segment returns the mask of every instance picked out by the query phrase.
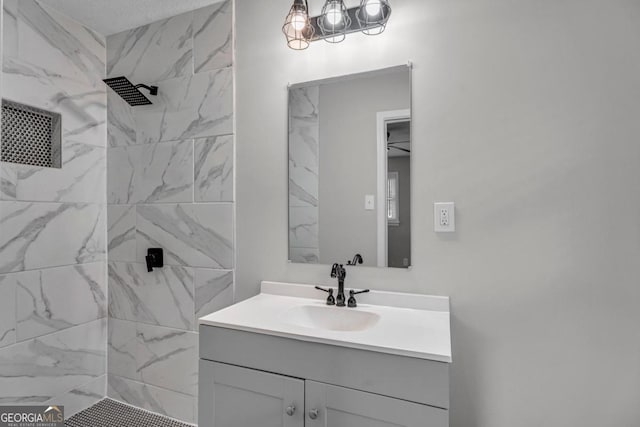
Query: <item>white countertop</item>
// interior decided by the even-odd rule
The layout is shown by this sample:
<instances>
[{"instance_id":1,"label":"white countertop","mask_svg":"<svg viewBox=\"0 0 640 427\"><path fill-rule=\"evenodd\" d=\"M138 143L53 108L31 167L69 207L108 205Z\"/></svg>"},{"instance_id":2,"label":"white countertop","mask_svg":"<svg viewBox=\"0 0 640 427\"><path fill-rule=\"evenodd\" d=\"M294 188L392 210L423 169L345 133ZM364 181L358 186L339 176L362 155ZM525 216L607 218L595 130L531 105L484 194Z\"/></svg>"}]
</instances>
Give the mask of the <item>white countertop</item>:
<instances>
[{"instance_id":1,"label":"white countertop","mask_svg":"<svg viewBox=\"0 0 640 427\"><path fill-rule=\"evenodd\" d=\"M270 282L263 282L259 295L206 316L199 319L200 324L307 341L444 362L452 362L451 348L449 298L412 294L375 291L357 296L358 308L334 308L338 310L348 310L365 311L379 315L379 321L369 329L358 331L337 331L305 327L293 324L287 318L287 312L295 307L306 306L325 307L326 294L313 288L313 286Z\"/></svg>"}]
</instances>

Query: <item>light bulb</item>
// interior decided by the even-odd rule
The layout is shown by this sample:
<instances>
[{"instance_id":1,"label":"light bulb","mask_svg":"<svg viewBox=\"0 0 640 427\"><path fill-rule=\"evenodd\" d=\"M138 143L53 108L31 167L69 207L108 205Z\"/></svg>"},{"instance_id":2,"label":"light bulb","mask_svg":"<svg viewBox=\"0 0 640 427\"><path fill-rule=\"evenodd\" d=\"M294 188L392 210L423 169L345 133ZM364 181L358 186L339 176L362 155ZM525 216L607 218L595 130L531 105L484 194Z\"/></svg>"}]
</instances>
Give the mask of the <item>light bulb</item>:
<instances>
[{"instance_id":1,"label":"light bulb","mask_svg":"<svg viewBox=\"0 0 640 427\"><path fill-rule=\"evenodd\" d=\"M306 25L306 18L305 14L301 13L296 13L293 17L291 21L291 23L293 27L296 31L300 31L304 29Z\"/></svg>"},{"instance_id":2,"label":"light bulb","mask_svg":"<svg viewBox=\"0 0 640 427\"><path fill-rule=\"evenodd\" d=\"M365 9L368 15L371 16L378 16L381 10L381 5L379 0L371 0L367 2Z\"/></svg>"},{"instance_id":3,"label":"light bulb","mask_svg":"<svg viewBox=\"0 0 640 427\"><path fill-rule=\"evenodd\" d=\"M333 26L339 25L343 18L341 9L339 4L335 3L327 9L325 16L328 23Z\"/></svg>"}]
</instances>

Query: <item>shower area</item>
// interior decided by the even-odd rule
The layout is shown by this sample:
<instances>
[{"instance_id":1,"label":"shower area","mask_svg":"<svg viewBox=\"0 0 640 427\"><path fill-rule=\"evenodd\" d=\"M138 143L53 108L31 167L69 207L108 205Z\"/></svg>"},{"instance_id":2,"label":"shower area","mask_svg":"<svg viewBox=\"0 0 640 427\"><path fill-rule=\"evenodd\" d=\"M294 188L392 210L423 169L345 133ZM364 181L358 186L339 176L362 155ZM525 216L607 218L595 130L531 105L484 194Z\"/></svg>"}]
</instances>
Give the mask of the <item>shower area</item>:
<instances>
[{"instance_id":1,"label":"shower area","mask_svg":"<svg viewBox=\"0 0 640 427\"><path fill-rule=\"evenodd\" d=\"M182 425L161 416L196 425L198 383L198 318L234 302L234 162L233 3L228 0L116 34L103 35L56 9L56 0L4 0L2 7L2 137L0 171L0 405L61 405L71 426L123 425L112 421L97 422L106 413L143 417L136 425ZM149 248L163 249L163 267L148 271L146 259Z\"/></svg>"}]
</instances>

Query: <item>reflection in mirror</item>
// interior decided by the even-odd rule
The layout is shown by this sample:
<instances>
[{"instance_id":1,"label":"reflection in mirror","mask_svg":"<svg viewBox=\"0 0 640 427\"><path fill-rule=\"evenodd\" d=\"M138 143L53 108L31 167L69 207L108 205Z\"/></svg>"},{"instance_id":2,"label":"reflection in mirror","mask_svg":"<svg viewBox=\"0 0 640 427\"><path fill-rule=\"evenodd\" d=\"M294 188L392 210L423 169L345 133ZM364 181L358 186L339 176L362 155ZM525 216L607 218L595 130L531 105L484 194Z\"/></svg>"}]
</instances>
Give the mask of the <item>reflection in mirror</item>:
<instances>
[{"instance_id":1,"label":"reflection in mirror","mask_svg":"<svg viewBox=\"0 0 640 427\"><path fill-rule=\"evenodd\" d=\"M357 253L361 255L363 266L408 268L411 264L411 74L408 65L365 73L294 85L289 88L289 258L292 262L330 264L337 262L347 265Z\"/></svg>"}]
</instances>

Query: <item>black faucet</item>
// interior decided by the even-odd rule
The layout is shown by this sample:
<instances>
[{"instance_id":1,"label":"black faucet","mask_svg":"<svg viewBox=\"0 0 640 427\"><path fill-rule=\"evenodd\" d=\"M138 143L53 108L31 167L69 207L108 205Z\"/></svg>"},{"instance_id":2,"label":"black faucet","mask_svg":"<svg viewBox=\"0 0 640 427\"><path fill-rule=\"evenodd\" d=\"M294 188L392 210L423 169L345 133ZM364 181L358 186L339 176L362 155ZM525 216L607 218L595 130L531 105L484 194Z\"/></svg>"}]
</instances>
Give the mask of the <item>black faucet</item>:
<instances>
[{"instance_id":1,"label":"black faucet","mask_svg":"<svg viewBox=\"0 0 640 427\"><path fill-rule=\"evenodd\" d=\"M344 292L344 281L346 277L346 270L342 264L335 263L332 267L331 274L331 278L338 278L338 293L336 297L336 306L340 307L344 307L346 300Z\"/></svg>"}]
</instances>

